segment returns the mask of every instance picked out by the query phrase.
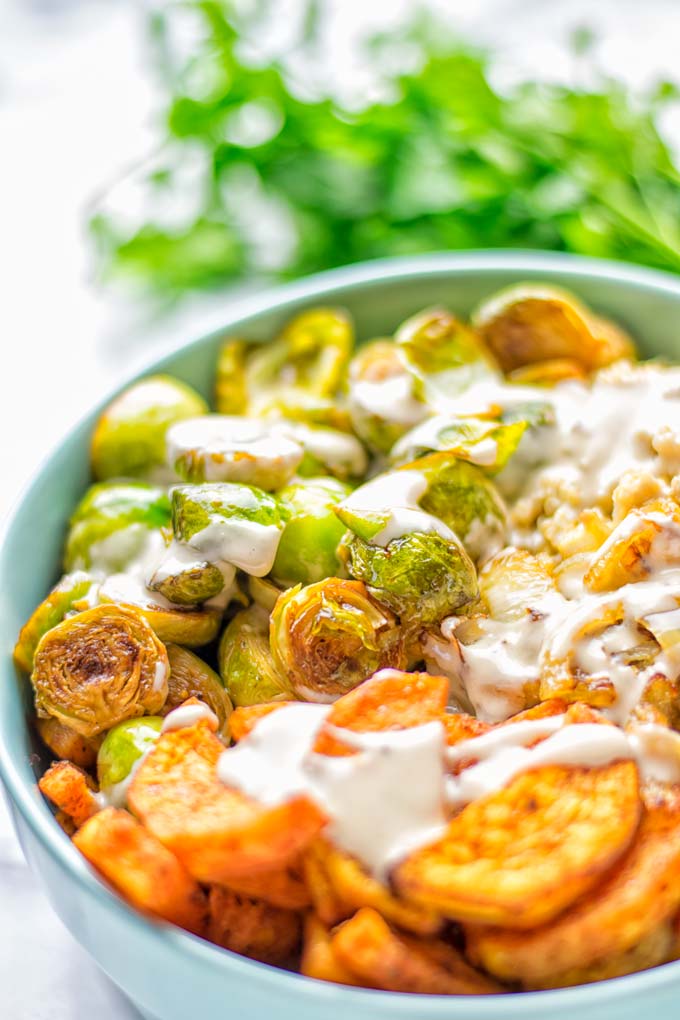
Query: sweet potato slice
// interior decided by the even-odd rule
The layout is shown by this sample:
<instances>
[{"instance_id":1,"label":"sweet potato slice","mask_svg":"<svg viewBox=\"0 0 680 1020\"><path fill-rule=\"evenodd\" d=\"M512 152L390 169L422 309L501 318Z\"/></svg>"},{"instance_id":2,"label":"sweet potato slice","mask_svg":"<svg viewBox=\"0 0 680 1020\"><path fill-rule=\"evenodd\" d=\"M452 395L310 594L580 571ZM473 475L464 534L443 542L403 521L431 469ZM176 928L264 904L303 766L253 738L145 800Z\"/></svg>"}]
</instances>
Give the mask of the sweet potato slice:
<instances>
[{"instance_id":1,"label":"sweet potato slice","mask_svg":"<svg viewBox=\"0 0 680 1020\"><path fill-rule=\"evenodd\" d=\"M276 965L288 963L299 946L301 934L301 915L297 912L276 907L261 900L243 895L213 884L209 893L210 920L207 935L208 939L224 948L263 962Z\"/></svg>"},{"instance_id":2,"label":"sweet potato slice","mask_svg":"<svg viewBox=\"0 0 680 1020\"><path fill-rule=\"evenodd\" d=\"M443 918L431 909L413 905L398 899L379 881L368 874L353 857L337 849L325 840L321 840L325 853L324 862L326 874L339 901L349 907L346 917L361 907L371 907L378 911L386 920L405 930L421 935L435 935L443 925Z\"/></svg>"},{"instance_id":3,"label":"sweet potato slice","mask_svg":"<svg viewBox=\"0 0 680 1020\"><path fill-rule=\"evenodd\" d=\"M43 742L59 759L67 760L84 769L90 769L96 762L98 747L102 738L88 739L55 718L51 717L36 718L36 727Z\"/></svg>"},{"instance_id":4,"label":"sweet potato slice","mask_svg":"<svg viewBox=\"0 0 680 1020\"><path fill-rule=\"evenodd\" d=\"M481 736L492 729L492 725L481 721L466 713L453 712L444 714L441 718L445 731L445 738L447 745L452 746L466 740Z\"/></svg>"},{"instance_id":5,"label":"sweet potato slice","mask_svg":"<svg viewBox=\"0 0 680 1020\"><path fill-rule=\"evenodd\" d=\"M452 820L443 839L410 855L396 870L393 879L397 891L414 902L430 907L455 920L494 924L524 929L549 921L597 882L600 875L611 866L628 847L635 834L641 810L636 766L629 760L598 769L546 766L517 776L507 787L468 805Z\"/></svg>"},{"instance_id":6,"label":"sweet potato slice","mask_svg":"<svg viewBox=\"0 0 680 1020\"><path fill-rule=\"evenodd\" d=\"M300 970L303 975L308 977L335 983L349 985L367 985L342 964L333 948L331 933L317 916L309 914L305 922L303 948Z\"/></svg>"},{"instance_id":7,"label":"sweet potato slice","mask_svg":"<svg viewBox=\"0 0 680 1020\"><path fill-rule=\"evenodd\" d=\"M271 905L286 909L299 910L311 906L311 897L302 875L302 863L296 861L293 865L273 871L232 879L225 885L234 892L260 899Z\"/></svg>"},{"instance_id":8,"label":"sweet potato slice","mask_svg":"<svg viewBox=\"0 0 680 1020\"><path fill-rule=\"evenodd\" d=\"M308 888L314 910L324 925L331 927L351 916L353 911L351 906L341 900L329 877L326 866L327 850L327 843L321 838L317 838L306 850L303 860L303 871L305 882Z\"/></svg>"},{"instance_id":9,"label":"sweet potato slice","mask_svg":"<svg viewBox=\"0 0 680 1020\"><path fill-rule=\"evenodd\" d=\"M200 720L196 725L163 734L137 771L128 794L128 802L132 810L165 846L171 849L198 881L219 883L283 868L295 860L326 823L320 808L301 795L274 807L265 807L221 783L216 777L216 765L224 747L205 722Z\"/></svg>"},{"instance_id":10,"label":"sweet potato slice","mask_svg":"<svg viewBox=\"0 0 680 1020\"><path fill-rule=\"evenodd\" d=\"M602 884L552 923L528 932L515 932L492 928L470 928L468 935L468 952L472 960L501 978L513 977L532 986L551 981L553 976L577 969L591 967L595 962L624 954L645 940L649 934L670 921L680 906L680 812L676 804L648 807L630 850Z\"/></svg>"},{"instance_id":11,"label":"sweet potato slice","mask_svg":"<svg viewBox=\"0 0 680 1020\"><path fill-rule=\"evenodd\" d=\"M106 808L88 820L73 837L73 842L94 867L114 886L131 905L144 912L171 922L196 934L204 934L207 921L207 902L204 892L173 854L126 811L113 808Z\"/></svg>"},{"instance_id":12,"label":"sweet potato slice","mask_svg":"<svg viewBox=\"0 0 680 1020\"><path fill-rule=\"evenodd\" d=\"M394 669L383 669L334 703L316 742L315 749L318 753L340 756L357 753L326 730L326 726L345 728L357 732L372 732L415 727L440 719L445 710L449 694L449 682L446 678L425 673L409 673Z\"/></svg>"},{"instance_id":13,"label":"sweet potato slice","mask_svg":"<svg viewBox=\"0 0 680 1020\"><path fill-rule=\"evenodd\" d=\"M249 706L236 707L229 718L229 730L233 741L238 742L250 733L260 720L277 710L295 702L270 702Z\"/></svg>"},{"instance_id":14,"label":"sweet potato slice","mask_svg":"<svg viewBox=\"0 0 680 1020\"><path fill-rule=\"evenodd\" d=\"M476 972L452 949L446 961L422 948L419 941L398 936L376 910L363 908L337 929L331 940L332 949L342 964L368 984L389 991L428 994L482 994L499 991L499 986Z\"/></svg>"},{"instance_id":15,"label":"sweet potato slice","mask_svg":"<svg viewBox=\"0 0 680 1020\"><path fill-rule=\"evenodd\" d=\"M59 810L69 817L77 829L101 808L95 795L93 782L83 770L69 761L61 761L52 764L40 779L38 785L43 795L53 802Z\"/></svg>"}]
</instances>

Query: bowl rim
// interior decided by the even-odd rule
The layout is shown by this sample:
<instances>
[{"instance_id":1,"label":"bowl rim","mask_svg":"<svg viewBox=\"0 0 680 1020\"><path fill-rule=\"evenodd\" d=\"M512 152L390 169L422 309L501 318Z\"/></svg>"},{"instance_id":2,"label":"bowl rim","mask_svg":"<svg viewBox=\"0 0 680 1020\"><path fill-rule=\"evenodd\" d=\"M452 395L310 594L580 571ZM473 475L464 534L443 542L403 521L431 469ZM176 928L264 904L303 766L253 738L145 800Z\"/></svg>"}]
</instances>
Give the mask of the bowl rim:
<instances>
[{"instance_id":1,"label":"bowl rim","mask_svg":"<svg viewBox=\"0 0 680 1020\"><path fill-rule=\"evenodd\" d=\"M502 270L520 271L529 278L533 272L556 274L568 284L569 279L607 280L653 293L669 294L680 302L680 279L665 271L614 261L556 252L489 249L376 259L314 274L292 282L275 285L243 298L226 298L226 310L220 314L219 325L186 339L173 339L159 357L158 350L103 396L54 441L18 494L0 526L0 549L8 542L21 510L54 454L71 434L80 430L123 389L147 374L161 372L179 351L188 352L264 312L284 312L289 306L317 299L332 300L336 292L404 279L427 278L456 274L472 276ZM86 895L97 900L103 910L125 919L144 937L154 939L162 949L183 955L240 980L256 980L286 995L302 997L321 1006L332 998L345 1000L347 1007L364 1005L384 1017L426 1015L436 1020L452 1017L452 1004L464 1001L468 1020L483 1020L497 1015L500 995L460 996L405 994L330 984L252 960L229 951L167 923L150 920L130 906L98 876L57 824L42 797L36 797L34 784L27 783L3 738L3 716L0 712L0 779L11 803L45 851L55 858ZM541 1018L550 1008L611 1005L632 994L657 991L675 985L680 989L680 960L648 970L587 985L503 996L503 1011L518 1010L518 1015Z\"/></svg>"}]
</instances>

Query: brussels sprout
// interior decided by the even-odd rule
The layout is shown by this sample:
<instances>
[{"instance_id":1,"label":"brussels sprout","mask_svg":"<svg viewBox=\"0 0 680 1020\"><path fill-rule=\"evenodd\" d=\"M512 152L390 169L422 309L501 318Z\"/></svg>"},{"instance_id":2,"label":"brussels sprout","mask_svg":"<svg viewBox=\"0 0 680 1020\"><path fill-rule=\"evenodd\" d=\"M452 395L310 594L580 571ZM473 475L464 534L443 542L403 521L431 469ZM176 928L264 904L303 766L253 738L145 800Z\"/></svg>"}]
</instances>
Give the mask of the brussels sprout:
<instances>
[{"instance_id":1,"label":"brussels sprout","mask_svg":"<svg viewBox=\"0 0 680 1020\"><path fill-rule=\"evenodd\" d=\"M366 584L371 595L406 621L426 626L440 621L477 597L477 580L474 566L462 544L454 534L446 538L435 532L414 531L391 541L384 547L372 544L352 534L348 534L341 548L350 575Z\"/></svg>"},{"instance_id":2,"label":"brussels sprout","mask_svg":"<svg viewBox=\"0 0 680 1020\"><path fill-rule=\"evenodd\" d=\"M259 606L255 605L238 613L228 625L221 638L218 653L219 669L227 692L234 706L245 706L274 701L290 700L295 697L286 676L278 670L271 653L269 641L269 614Z\"/></svg>"},{"instance_id":3,"label":"brussels sprout","mask_svg":"<svg viewBox=\"0 0 680 1020\"><path fill-rule=\"evenodd\" d=\"M167 564L153 574L148 587L153 591L158 591L170 602L181 605L196 606L220 594L225 586L225 577L218 566L203 560L199 560L189 567L185 566L177 573L168 573Z\"/></svg>"},{"instance_id":4,"label":"brussels sprout","mask_svg":"<svg viewBox=\"0 0 680 1020\"><path fill-rule=\"evenodd\" d=\"M326 427L349 433L352 433L352 422L348 407L340 395L330 398L320 397L303 390L292 388L280 391L267 402L262 401L258 408L259 415L272 420L285 420L313 426Z\"/></svg>"},{"instance_id":5,"label":"brussels sprout","mask_svg":"<svg viewBox=\"0 0 680 1020\"><path fill-rule=\"evenodd\" d=\"M355 436L333 429L314 427L288 422L282 422L271 426L275 435L282 435L297 442L304 449L304 456L297 469L297 475L304 477L313 477L329 474L343 480L362 477L367 469L368 461L365 449Z\"/></svg>"},{"instance_id":6,"label":"brussels sprout","mask_svg":"<svg viewBox=\"0 0 680 1020\"><path fill-rule=\"evenodd\" d=\"M98 421L91 441L91 458L94 477L101 480L118 477L141 477L153 481L166 480L165 455L165 435L169 426L178 421L208 413L208 407L202 397L189 386L169 376L159 375L142 380L126 388L105 410Z\"/></svg>"},{"instance_id":7,"label":"brussels sprout","mask_svg":"<svg viewBox=\"0 0 680 1020\"><path fill-rule=\"evenodd\" d=\"M361 348L352 360L349 371L349 410L354 431L371 449L380 453L388 453L396 441L406 432L425 418L428 412L425 404L414 396L414 378L405 368L397 348L391 340L375 340Z\"/></svg>"},{"instance_id":8,"label":"brussels sprout","mask_svg":"<svg viewBox=\"0 0 680 1020\"><path fill-rule=\"evenodd\" d=\"M53 755L63 760L68 760L83 769L88 770L95 764L101 737L86 738L70 727L51 717L38 717L35 722L40 738Z\"/></svg>"},{"instance_id":9,"label":"brussels sprout","mask_svg":"<svg viewBox=\"0 0 680 1020\"><path fill-rule=\"evenodd\" d=\"M391 459L397 464L403 464L430 452L446 452L459 459L469 461L485 469L487 473L494 474L502 469L517 449L528 422L521 420L505 423L472 417L454 417L439 415L427 420L403 436L392 449Z\"/></svg>"},{"instance_id":10,"label":"brussels sprout","mask_svg":"<svg viewBox=\"0 0 680 1020\"><path fill-rule=\"evenodd\" d=\"M274 496L252 486L227 483L208 483L201 485L175 486L172 495L173 529L176 538L204 556L211 563L225 562L256 576L264 576L271 570L286 517L285 510Z\"/></svg>"},{"instance_id":11,"label":"brussels sprout","mask_svg":"<svg viewBox=\"0 0 680 1020\"><path fill-rule=\"evenodd\" d=\"M166 649L170 665L170 674L168 684L168 695L164 710L165 714L194 695L210 707L217 717L219 733L224 734L228 732L228 719L232 710L232 704L219 675L195 654L183 647L170 643Z\"/></svg>"},{"instance_id":12,"label":"brussels sprout","mask_svg":"<svg viewBox=\"0 0 680 1020\"><path fill-rule=\"evenodd\" d=\"M505 372L511 372L524 366L556 359L574 360L589 372L619 359L633 357L634 350L631 340L625 333L608 321L596 316L569 292L545 284L523 283L502 290L481 304L473 316L473 322L487 346L494 354Z\"/></svg>"},{"instance_id":13,"label":"brussels sprout","mask_svg":"<svg viewBox=\"0 0 680 1020\"><path fill-rule=\"evenodd\" d=\"M165 649L146 620L136 611L118 606L100 605L64 620L42 637L37 648L31 677L38 713L51 715L87 738L91 737L126 719L158 711L164 704L168 691L168 661Z\"/></svg>"},{"instance_id":14,"label":"brussels sprout","mask_svg":"<svg viewBox=\"0 0 680 1020\"><path fill-rule=\"evenodd\" d=\"M163 719L158 716L145 716L141 718L124 721L111 728L104 738L97 755L97 776L100 788L108 803L116 807L126 806L129 781L142 757L153 747L160 735Z\"/></svg>"},{"instance_id":15,"label":"brussels sprout","mask_svg":"<svg viewBox=\"0 0 680 1020\"><path fill-rule=\"evenodd\" d=\"M244 415L248 413L248 401L246 375L246 365L249 346L247 342L239 339L229 338L223 344L219 352L216 372L215 393L215 406L220 415Z\"/></svg>"},{"instance_id":16,"label":"brussels sprout","mask_svg":"<svg viewBox=\"0 0 680 1020\"><path fill-rule=\"evenodd\" d=\"M125 570L129 564L147 550L150 542L163 546L160 529L168 526L171 520L170 501L164 489L141 482L105 482L91 486L72 515L65 548L64 564L67 571L78 569L92 569L109 573Z\"/></svg>"},{"instance_id":17,"label":"brussels sprout","mask_svg":"<svg viewBox=\"0 0 680 1020\"><path fill-rule=\"evenodd\" d=\"M292 477L303 457L303 449L297 442L283 435L276 435L264 421L236 416L208 415L186 420L170 428L167 434L167 451L168 463L183 480L194 483L226 481L253 485L269 490L280 488Z\"/></svg>"},{"instance_id":18,"label":"brussels sprout","mask_svg":"<svg viewBox=\"0 0 680 1020\"><path fill-rule=\"evenodd\" d=\"M14 660L18 667L29 674L32 670L35 651L42 636L59 623L81 600L86 599L93 585L93 578L81 570L64 576L34 611L20 632L19 637L14 649Z\"/></svg>"},{"instance_id":19,"label":"brussels sprout","mask_svg":"<svg viewBox=\"0 0 680 1020\"><path fill-rule=\"evenodd\" d=\"M280 596L272 613L270 627L271 650L278 670L288 679L296 696L302 699L317 702L332 702L383 667L405 668L407 659L402 633L392 613L372 599L364 584L358 581L328 578L320 582L304 587L298 585Z\"/></svg>"},{"instance_id":20,"label":"brussels sprout","mask_svg":"<svg viewBox=\"0 0 680 1020\"><path fill-rule=\"evenodd\" d=\"M452 397L464 391L475 381L498 374L496 368L476 333L445 309L435 308L425 310L405 321L398 329L395 335L395 342L406 366L418 381L414 393L423 400L437 400L440 396Z\"/></svg>"},{"instance_id":21,"label":"brussels sprout","mask_svg":"<svg viewBox=\"0 0 680 1020\"><path fill-rule=\"evenodd\" d=\"M508 375L508 381L517 384L527 386L553 386L557 383L567 380L577 380L582 381L586 379L586 372L582 364L573 359L554 358L533 363L511 371Z\"/></svg>"},{"instance_id":22,"label":"brussels sprout","mask_svg":"<svg viewBox=\"0 0 680 1020\"><path fill-rule=\"evenodd\" d=\"M248 592L253 602L270 614L278 598L281 593L281 589L269 579L255 577L251 575L248 579Z\"/></svg>"},{"instance_id":23,"label":"brussels sprout","mask_svg":"<svg viewBox=\"0 0 680 1020\"><path fill-rule=\"evenodd\" d=\"M222 618L222 609L205 606L201 609L174 605L158 593L150 591L139 578L124 574L116 574L106 578L99 588L99 599L102 604L115 604L135 611L148 622L158 638L164 642L172 642L190 647L199 647L209 643L217 636Z\"/></svg>"},{"instance_id":24,"label":"brussels sprout","mask_svg":"<svg viewBox=\"0 0 680 1020\"><path fill-rule=\"evenodd\" d=\"M289 518L282 533L272 571L272 578L283 587L289 587L298 583L309 584L337 574L343 568L336 551L346 529L331 508L350 493L350 488L333 478L317 478L289 486L279 492L279 498L288 510Z\"/></svg>"}]
</instances>

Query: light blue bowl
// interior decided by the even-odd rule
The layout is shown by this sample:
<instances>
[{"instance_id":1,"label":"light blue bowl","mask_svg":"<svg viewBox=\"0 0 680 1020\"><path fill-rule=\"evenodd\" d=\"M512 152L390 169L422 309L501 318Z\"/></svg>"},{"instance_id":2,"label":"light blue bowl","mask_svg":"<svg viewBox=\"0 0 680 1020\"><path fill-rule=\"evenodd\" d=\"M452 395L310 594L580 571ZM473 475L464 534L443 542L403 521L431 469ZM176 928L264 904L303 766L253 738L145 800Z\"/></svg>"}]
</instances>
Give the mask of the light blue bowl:
<instances>
[{"instance_id":1,"label":"light blue bowl","mask_svg":"<svg viewBox=\"0 0 680 1020\"><path fill-rule=\"evenodd\" d=\"M18 630L56 577L66 519L88 482L88 444L97 408L61 443L34 476L7 525L0 550L0 632L4 653L0 668L0 773L8 792L16 828L29 864L45 885L50 901L67 927L107 973L148 1016L165 1020L221 1020L230 1015L241 1020L346 1020L523 1020L527 1019L634 1020L647 1013L657 1020L676 1020L680 1003L680 963L587 987L517 996L468 998L405 996L334 986L254 963L171 927L150 922L132 910L99 881L56 824L35 786L43 762L28 725L31 708L29 684L14 669L10 655ZM499 287L531 278L566 285L599 310L612 315L637 337L645 354L666 354L680 359L680 283L673 277L624 265L552 254L482 252L380 261L326 273L225 308L224 329L252 337L270 336L290 315L306 305L340 303L354 315L361 338L388 333L407 315L432 303L444 303L463 313ZM215 334L184 344L147 368L176 374L209 396L220 335Z\"/></svg>"}]
</instances>

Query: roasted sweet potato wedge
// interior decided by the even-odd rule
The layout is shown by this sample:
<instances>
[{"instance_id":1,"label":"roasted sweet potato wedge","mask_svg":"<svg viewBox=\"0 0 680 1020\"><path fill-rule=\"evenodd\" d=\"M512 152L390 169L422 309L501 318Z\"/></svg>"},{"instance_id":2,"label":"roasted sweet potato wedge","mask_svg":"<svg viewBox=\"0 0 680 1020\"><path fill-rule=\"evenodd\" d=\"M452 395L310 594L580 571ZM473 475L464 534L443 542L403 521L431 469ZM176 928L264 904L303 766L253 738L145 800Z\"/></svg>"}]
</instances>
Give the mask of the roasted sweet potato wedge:
<instances>
[{"instance_id":1,"label":"roasted sweet potato wedge","mask_svg":"<svg viewBox=\"0 0 680 1020\"><path fill-rule=\"evenodd\" d=\"M516 932L492 928L470 928L468 934L468 952L474 961L501 978L513 977L532 986L548 982L564 973L592 967L594 963L627 953L663 925L670 922L680 906L680 812L676 804L661 803L646 810L636 837L628 852L605 879L586 896L553 922L529 932Z\"/></svg>"},{"instance_id":2,"label":"roasted sweet potato wedge","mask_svg":"<svg viewBox=\"0 0 680 1020\"><path fill-rule=\"evenodd\" d=\"M237 742L247 736L257 724L261 720L272 712L289 704L295 704L295 702L270 702L249 706L236 707L229 718L229 730L233 741Z\"/></svg>"},{"instance_id":3,"label":"roasted sweet potato wedge","mask_svg":"<svg viewBox=\"0 0 680 1020\"><path fill-rule=\"evenodd\" d=\"M332 950L345 968L358 975L364 983L389 991L429 994L483 994L501 990L497 984L474 971L452 948L445 958L429 951L426 945L414 939L397 935L377 911L364 907L336 930L331 941Z\"/></svg>"},{"instance_id":4,"label":"roasted sweet potato wedge","mask_svg":"<svg viewBox=\"0 0 680 1020\"><path fill-rule=\"evenodd\" d=\"M137 771L129 791L128 800L131 809L160 841L175 853L194 877L201 881L218 883L284 868L295 860L326 823L319 808L305 797L297 797L276 806L265 808L221 783L216 777L216 765L224 747L205 722L199 721L196 725L163 734Z\"/></svg>"},{"instance_id":5,"label":"roasted sweet potato wedge","mask_svg":"<svg viewBox=\"0 0 680 1020\"><path fill-rule=\"evenodd\" d=\"M449 693L449 682L446 678L425 673L409 673L394 669L383 669L334 703L326 720L326 727L346 728L356 732L372 732L415 727L440 719L446 707ZM315 749L318 753L330 755L346 755L357 753L337 739L324 727L317 738Z\"/></svg>"},{"instance_id":6,"label":"roasted sweet potato wedge","mask_svg":"<svg viewBox=\"0 0 680 1020\"><path fill-rule=\"evenodd\" d=\"M597 769L549 766L518 775L506 788L466 806L450 823L445 836L436 843L415 852L396 868L393 878L397 892L452 919L526 929L551 920L597 882L599 877L625 852L635 835L641 810L636 766L628 760Z\"/></svg>"},{"instance_id":7,"label":"roasted sweet potato wedge","mask_svg":"<svg viewBox=\"0 0 680 1020\"><path fill-rule=\"evenodd\" d=\"M227 887L234 892L259 899L271 905L285 909L299 910L310 906L312 902L308 888L304 880L301 860L289 866L276 870L229 880Z\"/></svg>"},{"instance_id":8,"label":"roasted sweet potato wedge","mask_svg":"<svg viewBox=\"0 0 680 1020\"><path fill-rule=\"evenodd\" d=\"M301 915L297 912L276 907L256 898L243 895L219 886L212 885L209 892L210 919L207 935L209 940L229 950L263 962L277 965L290 962L300 943L301 931Z\"/></svg>"},{"instance_id":9,"label":"roasted sweet potato wedge","mask_svg":"<svg viewBox=\"0 0 680 1020\"><path fill-rule=\"evenodd\" d=\"M353 909L349 904L341 900L328 874L326 865L328 847L326 841L320 837L315 840L307 849L303 858L303 869L304 879L309 892L314 910L324 925L331 927L351 916Z\"/></svg>"},{"instance_id":10,"label":"roasted sweet potato wedge","mask_svg":"<svg viewBox=\"0 0 680 1020\"><path fill-rule=\"evenodd\" d=\"M113 808L106 808L88 820L73 837L74 844L102 875L135 907L144 912L169 921L196 934L204 935L207 922L207 902L204 892L173 854L126 811Z\"/></svg>"},{"instance_id":11,"label":"roasted sweet potato wedge","mask_svg":"<svg viewBox=\"0 0 680 1020\"><path fill-rule=\"evenodd\" d=\"M52 717L36 718L36 727L43 742L59 759L67 760L84 769L90 769L96 762L98 748L101 738L88 739L58 720Z\"/></svg>"},{"instance_id":12,"label":"roasted sweet potato wedge","mask_svg":"<svg viewBox=\"0 0 680 1020\"><path fill-rule=\"evenodd\" d=\"M52 764L40 779L38 785L43 795L53 802L59 810L69 817L77 829L101 808L95 796L94 784L88 775L81 769L69 761L61 761Z\"/></svg>"},{"instance_id":13,"label":"roasted sweet potato wedge","mask_svg":"<svg viewBox=\"0 0 680 1020\"><path fill-rule=\"evenodd\" d=\"M341 963L332 946L332 937L329 930L316 915L310 913L306 918L304 928L303 949L300 968L301 973L308 977L335 983L349 985L366 985L365 981L355 975Z\"/></svg>"}]
</instances>

